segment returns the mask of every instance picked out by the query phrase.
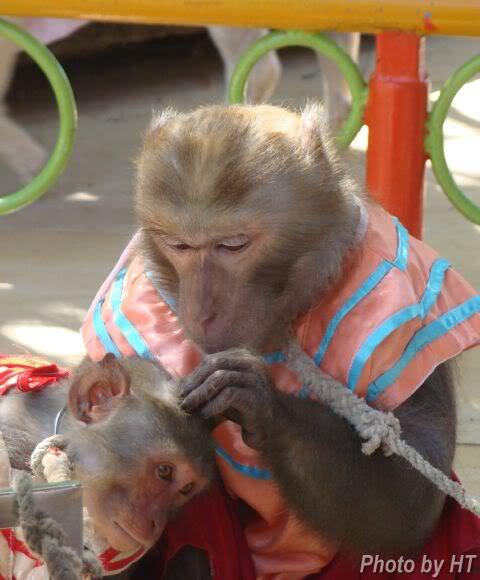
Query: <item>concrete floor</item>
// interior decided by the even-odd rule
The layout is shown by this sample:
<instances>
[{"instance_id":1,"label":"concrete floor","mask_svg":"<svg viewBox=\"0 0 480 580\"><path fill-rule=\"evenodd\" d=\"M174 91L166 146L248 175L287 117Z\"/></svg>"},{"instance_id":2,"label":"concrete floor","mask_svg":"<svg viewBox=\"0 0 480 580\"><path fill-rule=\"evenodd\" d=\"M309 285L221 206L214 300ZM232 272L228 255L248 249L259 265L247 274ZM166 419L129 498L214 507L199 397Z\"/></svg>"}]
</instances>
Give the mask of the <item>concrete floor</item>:
<instances>
[{"instance_id":1,"label":"concrete floor","mask_svg":"<svg viewBox=\"0 0 480 580\"><path fill-rule=\"evenodd\" d=\"M45 355L70 366L81 358L83 351L78 328L97 289L135 229L131 208L132 160L152 110L171 104L181 110L221 100L224 92L220 62L203 38L194 37L178 50L125 52L68 64L67 68L77 99L79 111L79 130L73 155L67 170L53 190L37 203L11 216L0 218L0 352L31 352ZM428 169L425 238L480 290L480 228L463 219L448 202ZM447 155L459 184L480 204L480 80L471 83L458 95L445 128ZM463 378L459 393L460 424L457 467L469 491L480 497L480 391L477 379L480 374L480 353L479 349L464 356L461 367ZM45 83L35 71L22 70L15 83L10 99L14 114L48 148L54 143L57 125L56 112ZM303 51L289 51L284 56L285 72L274 101L296 106L319 93L319 73L313 56ZM434 91L441 85L457 66L479 52L480 40L436 38L428 41L427 62ZM362 175L364 165L365 131L354 142L350 157L355 171ZM16 187L15 177L0 164L1 193L7 193ZM362 66L367 73L372 67L373 52L367 49L362 56Z\"/></svg>"}]
</instances>

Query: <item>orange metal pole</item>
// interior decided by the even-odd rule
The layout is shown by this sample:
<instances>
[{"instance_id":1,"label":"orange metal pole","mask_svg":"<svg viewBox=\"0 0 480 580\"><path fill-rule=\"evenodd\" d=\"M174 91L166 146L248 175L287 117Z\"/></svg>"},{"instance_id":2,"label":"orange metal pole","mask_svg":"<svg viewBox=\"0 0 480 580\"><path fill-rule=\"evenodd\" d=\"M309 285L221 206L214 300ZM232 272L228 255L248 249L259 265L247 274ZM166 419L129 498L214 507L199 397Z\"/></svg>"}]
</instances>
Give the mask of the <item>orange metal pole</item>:
<instances>
[{"instance_id":1,"label":"orange metal pole","mask_svg":"<svg viewBox=\"0 0 480 580\"><path fill-rule=\"evenodd\" d=\"M424 146L425 124L427 112L428 84L422 65L423 55L423 39L412 33L394 32L385 32L377 35L377 52L376 69L370 80L369 100L367 106L365 118L369 129L369 142L367 162L367 185L369 190L384 208L398 217L413 236L421 237L422 233L424 172L426 157Z\"/></svg>"}]
</instances>

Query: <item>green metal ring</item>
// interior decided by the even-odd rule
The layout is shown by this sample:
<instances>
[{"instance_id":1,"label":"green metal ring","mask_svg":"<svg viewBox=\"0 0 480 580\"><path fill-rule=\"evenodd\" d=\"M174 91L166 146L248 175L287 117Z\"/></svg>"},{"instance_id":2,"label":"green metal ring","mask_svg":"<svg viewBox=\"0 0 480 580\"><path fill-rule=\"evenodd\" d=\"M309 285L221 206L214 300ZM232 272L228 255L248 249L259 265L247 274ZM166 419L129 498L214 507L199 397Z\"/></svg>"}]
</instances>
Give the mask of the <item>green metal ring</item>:
<instances>
[{"instance_id":1,"label":"green metal ring","mask_svg":"<svg viewBox=\"0 0 480 580\"><path fill-rule=\"evenodd\" d=\"M349 145L364 123L363 118L368 92L367 86L357 66L346 52L341 49L336 43L321 33L310 33L302 31L276 31L266 35L255 42L244 52L239 61L230 80L229 91L229 100L231 104L243 103L248 77L254 65L266 54L270 51L290 46L303 46L323 54L334 61L343 73L350 89L352 98L352 108L347 118L338 132L336 139L339 146L344 147Z\"/></svg>"},{"instance_id":2,"label":"green metal ring","mask_svg":"<svg viewBox=\"0 0 480 580\"><path fill-rule=\"evenodd\" d=\"M63 172L71 152L77 124L77 115L75 102L71 86L65 73L53 54L41 43L25 31L10 22L0 19L0 34L20 46L38 65L46 76L54 92L60 116L60 125L57 140L53 151L45 166L35 178L21 189L9 195L0 197L0 215L11 213L33 202L46 192Z\"/></svg>"},{"instance_id":3,"label":"green metal ring","mask_svg":"<svg viewBox=\"0 0 480 580\"><path fill-rule=\"evenodd\" d=\"M438 182L453 205L468 219L474 223L480 225L480 207L470 200L461 190L456 183L445 160L443 126L449 109L453 100L460 88L476 74L480 72L480 54L461 66L449 79L445 84L427 119L427 135L425 139L425 149L430 157L434 173Z\"/></svg>"}]
</instances>

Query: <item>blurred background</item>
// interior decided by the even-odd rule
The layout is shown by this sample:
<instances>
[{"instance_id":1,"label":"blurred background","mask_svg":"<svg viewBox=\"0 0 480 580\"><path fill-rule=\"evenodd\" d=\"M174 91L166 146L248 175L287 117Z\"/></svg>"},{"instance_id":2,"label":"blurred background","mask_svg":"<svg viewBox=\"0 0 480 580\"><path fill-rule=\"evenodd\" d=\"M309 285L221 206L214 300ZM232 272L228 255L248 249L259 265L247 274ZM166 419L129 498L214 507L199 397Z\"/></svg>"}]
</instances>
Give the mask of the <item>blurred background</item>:
<instances>
[{"instance_id":1,"label":"blurred background","mask_svg":"<svg viewBox=\"0 0 480 580\"><path fill-rule=\"evenodd\" d=\"M205 29L101 24L90 24L50 47L64 66L73 87L79 111L79 126L73 154L64 174L52 190L37 202L15 214L0 218L0 352L42 354L64 365L73 365L83 357L83 348L78 329L97 290L136 228L131 208L133 161L152 111L172 104L181 111L225 99L223 64ZM445 198L428 167L424 238L480 291L480 228L463 218ZM447 160L460 187L480 204L480 79L468 83L456 97L445 126ZM51 91L41 72L24 56L20 56L6 99L11 117L28 130L47 151L54 147L57 131L57 111ZM463 379L459 395L460 427L456 466L469 490L480 498L480 355L479 348L464 355L461 366ZM279 51L284 70L272 102L297 108L313 97L322 98L321 70L312 51L293 48ZM458 66L479 52L480 39L428 37L426 60L432 87L431 98ZM346 156L354 172L363 182L367 129L361 130ZM19 176L0 158L0 196L20 187ZM371 37L362 37L359 65L367 79L374 65L374 44ZM398 163L402 164L402 151L398 151Z\"/></svg>"}]
</instances>

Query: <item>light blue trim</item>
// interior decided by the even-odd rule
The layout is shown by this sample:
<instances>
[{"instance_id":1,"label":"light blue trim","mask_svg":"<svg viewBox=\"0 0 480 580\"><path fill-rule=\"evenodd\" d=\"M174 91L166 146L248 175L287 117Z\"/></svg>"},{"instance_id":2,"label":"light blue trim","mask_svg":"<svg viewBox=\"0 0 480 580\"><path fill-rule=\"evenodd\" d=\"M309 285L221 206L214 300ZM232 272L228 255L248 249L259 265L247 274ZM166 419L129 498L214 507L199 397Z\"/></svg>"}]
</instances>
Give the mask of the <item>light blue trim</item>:
<instances>
[{"instance_id":1,"label":"light blue trim","mask_svg":"<svg viewBox=\"0 0 480 580\"><path fill-rule=\"evenodd\" d=\"M423 319L435 303L441 290L446 272L450 265L448 261L442 258L438 258L433 264L430 271L425 291L419 303L404 308L390 316L367 336L358 350L354 358L349 371L347 382L347 387L353 391L356 387L365 366L367 362L375 350L387 337L404 324L417 317Z\"/></svg>"},{"instance_id":2,"label":"light blue trim","mask_svg":"<svg viewBox=\"0 0 480 580\"><path fill-rule=\"evenodd\" d=\"M408 232L398 219L394 217L393 220L396 226L397 232L397 252L396 257L392 264L395 267L404 272L407 268L408 263L409 247L409 236Z\"/></svg>"},{"instance_id":3,"label":"light blue trim","mask_svg":"<svg viewBox=\"0 0 480 580\"><path fill-rule=\"evenodd\" d=\"M266 364L285 363L286 359L284 353L280 351L275 351L277 352L272 352L267 354L263 354L262 357L264 361Z\"/></svg>"},{"instance_id":4,"label":"light blue trim","mask_svg":"<svg viewBox=\"0 0 480 580\"><path fill-rule=\"evenodd\" d=\"M390 369L370 384L367 393L366 399L369 403L374 400L387 389L390 385L394 383L415 356L419 351L474 315L480 312L480 296L477 295L458 306L450 310L434 321L424 327L416 333L407 346L403 354L397 363Z\"/></svg>"},{"instance_id":5,"label":"light blue trim","mask_svg":"<svg viewBox=\"0 0 480 580\"><path fill-rule=\"evenodd\" d=\"M362 285L342 306L336 313L328 325L320 345L314 357L315 363L319 366L323 359L337 328L345 316L364 298L375 288L394 267L403 271L407 268L409 248L409 237L407 231L397 218L393 218L396 226L397 234L397 253L394 261L383 260L372 274L371 274Z\"/></svg>"},{"instance_id":6,"label":"light blue trim","mask_svg":"<svg viewBox=\"0 0 480 580\"><path fill-rule=\"evenodd\" d=\"M264 480L272 480L272 474L268 471L255 466L244 465L236 461L228 455L226 451L220 447L216 447L216 453L221 457L233 468L244 475L255 479Z\"/></svg>"},{"instance_id":7,"label":"light blue trim","mask_svg":"<svg viewBox=\"0 0 480 580\"><path fill-rule=\"evenodd\" d=\"M424 294L419 305L421 319L423 319L436 302L437 299L442 289L446 272L451 265L448 261L442 258L438 258L432 265Z\"/></svg>"},{"instance_id":8,"label":"light blue trim","mask_svg":"<svg viewBox=\"0 0 480 580\"><path fill-rule=\"evenodd\" d=\"M124 337L135 352L141 358L154 360L155 357L142 337L130 320L125 316L122 310L122 297L125 277L127 270L126 268L119 271L113 283L111 295L111 303L113 314L113 319L116 325Z\"/></svg>"},{"instance_id":9,"label":"light blue trim","mask_svg":"<svg viewBox=\"0 0 480 580\"><path fill-rule=\"evenodd\" d=\"M113 353L117 357L121 356L120 352L110 336L107 330L103 321L102 316L101 309L105 299L101 299L97 304L94 310L93 319L93 323L94 329L98 339L100 340L106 353Z\"/></svg>"}]
</instances>

